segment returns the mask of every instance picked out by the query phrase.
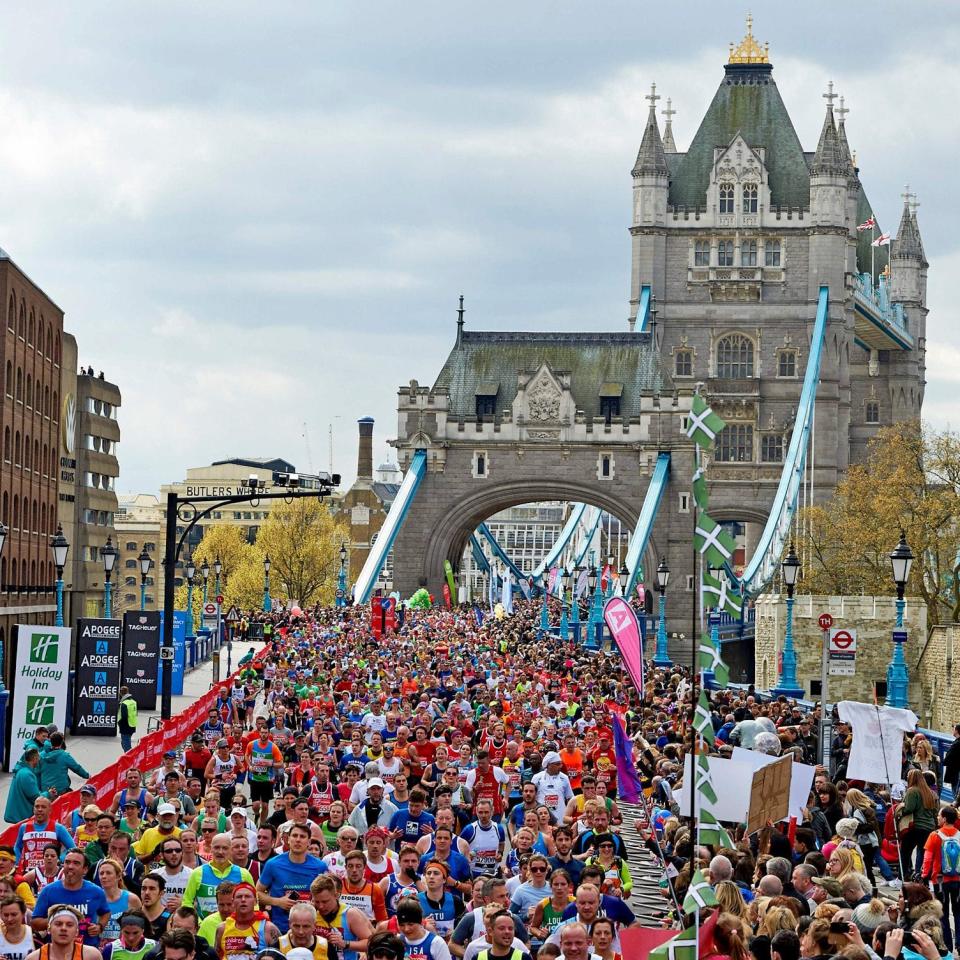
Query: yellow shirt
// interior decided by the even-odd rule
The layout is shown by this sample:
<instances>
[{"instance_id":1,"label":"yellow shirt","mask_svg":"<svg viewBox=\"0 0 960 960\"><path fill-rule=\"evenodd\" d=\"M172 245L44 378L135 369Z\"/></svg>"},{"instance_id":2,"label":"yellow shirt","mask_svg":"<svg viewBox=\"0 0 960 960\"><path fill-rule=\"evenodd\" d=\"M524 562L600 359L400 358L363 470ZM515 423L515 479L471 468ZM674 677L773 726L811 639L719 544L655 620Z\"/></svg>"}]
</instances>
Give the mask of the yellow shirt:
<instances>
[{"instance_id":1,"label":"yellow shirt","mask_svg":"<svg viewBox=\"0 0 960 960\"><path fill-rule=\"evenodd\" d=\"M138 858L144 859L153 855L157 848L162 842L171 837L179 837L181 832L180 827L176 826L171 833L162 833L158 827L151 827L146 830L140 840L133 844L133 849Z\"/></svg>"}]
</instances>

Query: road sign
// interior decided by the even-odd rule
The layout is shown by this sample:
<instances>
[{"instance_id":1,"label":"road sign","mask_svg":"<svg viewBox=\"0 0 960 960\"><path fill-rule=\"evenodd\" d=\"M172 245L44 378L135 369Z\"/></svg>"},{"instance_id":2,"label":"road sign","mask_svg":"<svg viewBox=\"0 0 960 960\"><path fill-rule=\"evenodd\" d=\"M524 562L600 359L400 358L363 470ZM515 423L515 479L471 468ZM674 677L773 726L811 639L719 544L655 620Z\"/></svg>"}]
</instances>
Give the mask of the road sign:
<instances>
[{"instance_id":1,"label":"road sign","mask_svg":"<svg viewBox=\"0 0 960 960\"><path fill-rule=\"evenodd\" d=\"M818 624L822 630L829 630L833 625L834 620L831 614L825 612L820 615L818 619Z\"/></svg>"},{"instance_id":2,"label":"road sign","mask_svg":"<svg viewBox=\"0 0 960 960\"><path fill-rule=\"evenodd\" d=\"M231 606L226 615L225 618L228 623L232 623L239 622L240 616L236 606Z\"/></svg>"},{"instance_id":3,"label":"road sign","mask_svg":"<svg viewBox=\"0 0 960 960\"><path fill-rule=\"evenodd\" d=\"M223 595L217 595L216 600L217 604L221 605L224 603L224 599Z\"/></svg>"},{"instance_id":4,"label":"road sign","mask_svg":"<svg viewBox=\"0 0 960 960\"><path fill-rule=\"evenodd\" d=\"M204 617L216 617L217 613L217 604L212 602L208 602L203 605L202 612Z\"/></svg>"},{"instance_id":5,"label":"road sign","mask_svg":"<svg viewBox=\"0 0 960 960\"><path fill-rule=\"evenodd\" d=\"M855 676L857 641L856 631L842 628L830 629L828 646L829 666L829 674L835 676Z\"/></svg>"},{"instance_id":6,"label":"road sign","mask_svg":"<svg viewBox=\"0 0 960 960\"><path fill-rule=\"evenodd\" d=\"M218 629L218 622L221 609L219 603L207 602L202 606L202 627L215 631Z\"/></svg>"}]
</instances>

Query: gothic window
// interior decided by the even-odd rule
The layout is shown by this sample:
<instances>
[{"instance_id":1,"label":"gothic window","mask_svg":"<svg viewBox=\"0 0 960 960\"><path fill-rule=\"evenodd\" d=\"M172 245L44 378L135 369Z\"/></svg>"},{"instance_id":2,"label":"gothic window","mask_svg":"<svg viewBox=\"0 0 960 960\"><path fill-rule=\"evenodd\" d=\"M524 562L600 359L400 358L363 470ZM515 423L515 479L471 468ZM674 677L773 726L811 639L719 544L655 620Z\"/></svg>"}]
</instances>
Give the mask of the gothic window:
<instances>
[{"instance_id":1,"label":"gothic window","mask_svg":"<svg viewBox=\"0 0 960 960\"><path fill-rule=\"evenodd\" d=\"M865 422L869 424L879 424L879 403L871 401L866 403L865 414Z\"/></svg>"},{"instance_id":2,"label":"gothic window","mask_svg":"<svg viewBox=\"0 0 960 960\"><path fill-rule=\"evenodd\" d=\"M742 190L742 211L746 214L757 213L758 209L758 188L756 184L745 184Z\"/></svg>"},{"instance_id":3,"label":"gothic window","mask_svg":"<svg viewBox=\"0 0 960 960\"><path fill-rule=\"evenodd\" d=\"M14 390L12 362L9 359L6 364L5 391L8 396L13 397Z\"/></svg>"},{"instance_id":4,"label":"gothic window","mask_svg":"<svg viewBox=\"0 0 960 960\"><path fill-rule=\"evenodd\" d=\"M730 183L721 183L719 189L720 214L730 214L734 213L734 186Z\"/></svg>"},{"instance_id":5,"label":"gothic window","mask_svg":"<svg viewBox=\"0 0 960 960\"><path fill-rule=\"evenodd\" d=\"M768 267L779 267L781 264L781 244L779 240L768 241L765 244L765 265Z\"/></svg>"},{"instance_id":6,"label":"gothic window","mask_svg":"<svg viewBox=\"0 0 960 960\"><path fill-rule=\"evenodd\" d=\"M8 329L15 332L15 323L16 309L15 298L13 294L11 294L8 307L8 316L7 320L8 324Z\"/></svg>"},{"instance_id":7,"label":"gothic window","mask_svg":"<svg viewBox=\"0 0 960 960\"><path fill-rule=\"evenodd\" d=\"M733 240L720 240L717 245L718 255L718 266L723 267L728 267L733 266L734 258L734 245Z\"/></svg>"},{"instance_id":8,"label":"gothic window","mask_svg":"<svg viewBox=\"0 0 960 960\"><path fill-rule=\"evenodd\" d=\"M22 370L18 367L16 375L16 401L22 401L23 389L23 381Z\"/></svg>"},{"instance_id":9,"label":"gothic window","mask_svg":"<svg viewBox=\"0 0 960 960\"><path fill-rule=\"evenodd\" d=\"M741 423L729 423L719 435L717 449L717 462L751 462L753 458L753 425Z\"/></svg>"},{"instance_id":10,"label":"gothic window","mask_svg":"<svg viewBox=\"0 0 960 960\"><path fill-rule=\"evenodd\" d=\"M708 241L699 240L695 242L694 255L694 266L709 266L710 262L710 245Z\"/></svg>"},{"instance_id":11,"label":"gothic window","mask_svg":"<svg viewBox=\"0 0 960 960\"><path fill-rule=\"evenodd\" d=\"M778 355L777 377L792 378L796 376L796 351L792 350L781 350Z\"/></svg>"},{"instance_id":12,"label":"gothic window","mask_svg":"<svg viewBox=\"0 0 960 960\"><path fill-rule=\"evenodd\" d=\"M489 472L489 460L486 451L475 451L473 456L472 471L473 478L484 478L488 476Z\"/></svg>"},{"instance_id":13,"label":"gothic window","mask_svg":"<svg viewBox=\"0 0 960 960\"><path fill-rule=\"evenodd\" d=\"M779 434L764 434L761 439L761 461L765 463L779 463L783 462L783 436Z\"/></svg>"},{"instance_id":14,"label":"gothic window","mask_svg":"<svg viewBox=\"0 0 960 960\"><path fill-rule=\"evenodd\" d=\"M752 341L740 334L735 334L724 337L717 342L717 366L716 377L724 379L737 379L754 377L754 350Z\"/></svg>"},{"instance_id":15,"label":"gothic window","mask_svg":"<svg viewBox=\"0 0 960 960\"><path fill-rule=\"evenodd\" d=\"M675 375L679 377L688 377L693 376L692 351L688 350L678 350L675 355Z\"/></svg>"},{"instance_id":16,"label":"gothic window","mask_svg":"<svg viewBox=\"0 0 960 960\"><path fill-rule=\"evenodd\" d=\"M610 425L613 419L620 416L620 397L600 397L600 414L606 424Z\"/></svg>"},{"instance_id":17,"label":"gothic window","mask_svg":"<svg viewBox=\"0 0 960 960\"><path fill-rule=\"evenodd\" d=\"M32 406L33 393L32 376L28 373L26 377L26 383L25 402L28 407Z\"/></svg>"},{"instance_id":18,"label":"gothic window","mask_svg":"<svg viewBox=\"0 0 960 960\"><path fill-rule=\"evenodd\" d=\"M757 266L757 241L752 240L744 242L741 246L741 265L746 266Z\"/></svg>"}]
</instances>

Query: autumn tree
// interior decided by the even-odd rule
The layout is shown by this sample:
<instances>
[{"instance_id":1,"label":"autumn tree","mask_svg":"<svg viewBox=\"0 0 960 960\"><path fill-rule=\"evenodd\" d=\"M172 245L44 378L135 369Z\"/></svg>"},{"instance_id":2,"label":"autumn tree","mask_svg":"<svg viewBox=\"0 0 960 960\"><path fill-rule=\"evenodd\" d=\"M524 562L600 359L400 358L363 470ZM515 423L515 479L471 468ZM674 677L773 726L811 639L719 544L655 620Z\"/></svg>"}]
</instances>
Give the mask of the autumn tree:
<instances>
[{"instance_id":1,"label":"autumn tree","mask_svg":"<svg viewBox=\"0 0 960 960\"><path fill-rule=\"evenodd\" d=\"M928 625L960 620L960 557L960 528L955 520L960 514L960 436L949 432L939 433L922 426L919 421L905 421L880 430L869 445L865 461L851 466L830 500L801 512L798 526L807 533L805 553L810 559L804 572L804 591L815 594L860 594L887 595L895 593L889 557L902 529L915 557L906 594L923 598L928 608Z\"/></svg>"},{"instance_id":2,"label":"autumn tree","mask_svg":"<svg viewBox=\"0 0 960 960\"><path fill-rule=\"evenodd\" d=\"M271 562L271 581L274 595L285 595L303 607L317 603L331 604L334 599L340 563L339 554L341 543L350 537L345 522L334 520L326 506L317 498L298 498L289 502L281 501L276 503L258 532L257 547L263 557L269 555Z\"/></svg>"}]
</instances>

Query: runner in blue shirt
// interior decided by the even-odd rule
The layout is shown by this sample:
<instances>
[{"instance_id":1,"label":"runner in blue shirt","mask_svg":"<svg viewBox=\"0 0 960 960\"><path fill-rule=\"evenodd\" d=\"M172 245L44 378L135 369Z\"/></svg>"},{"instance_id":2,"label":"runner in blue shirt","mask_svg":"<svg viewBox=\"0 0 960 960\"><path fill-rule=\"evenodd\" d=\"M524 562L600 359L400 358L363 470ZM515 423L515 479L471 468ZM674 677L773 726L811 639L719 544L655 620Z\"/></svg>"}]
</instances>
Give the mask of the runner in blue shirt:
<instances>
[{"instance_id":1,"label":"runner in blue shirt","mask_svg":"<svg viewBox=\"0 0 960 960\"><path fill-rule=\"evenodd\" d=\"M110 909L102 888L83 879L87 868L86 858L81 850L71 849L64 856L61 879L50 883L41 889L31 918L34 930L41 933L46 931L48 912L57 905L67 905L75 908L81 914L80 929L84 944L99 947L103 926L110 920Z\"/></svg>"},{"instance_id":2,"label":"runner in blue shirt","mask_svg":"<svg viewBox=\"0 0 960 960\"><path fill-rule=\"evenodd\" d=\"M319 858L307 853L311 832L308 826L296 824L290 828L288 835L289 852L271 858L263 864L256 886L258 896L261 903L270 907L271 920L283 934L287 932L289 924L288 912L291 906L299 900L310 902L310 885L315 878L328 870L328 866Z\"/></svg>"},{"instance_id":3,"label":"runner in blue shirt","mask_svg":"<svg viewBox=\"0 0 960 960\"><path fill-rule=\"evenodd\" d=\"M422 790L416 788L410 792L408 810L400 810L392 817L389 826L396 850L405 844L415 845L418 839L427 833L432 833L436 825L433 815L425 811L426 795Z\"/></svg>"}]
</instances>

